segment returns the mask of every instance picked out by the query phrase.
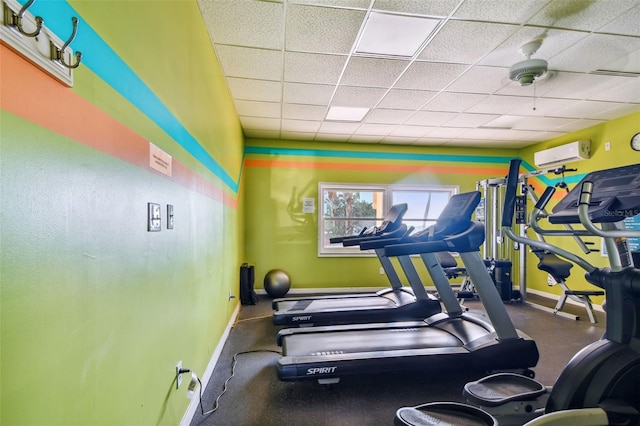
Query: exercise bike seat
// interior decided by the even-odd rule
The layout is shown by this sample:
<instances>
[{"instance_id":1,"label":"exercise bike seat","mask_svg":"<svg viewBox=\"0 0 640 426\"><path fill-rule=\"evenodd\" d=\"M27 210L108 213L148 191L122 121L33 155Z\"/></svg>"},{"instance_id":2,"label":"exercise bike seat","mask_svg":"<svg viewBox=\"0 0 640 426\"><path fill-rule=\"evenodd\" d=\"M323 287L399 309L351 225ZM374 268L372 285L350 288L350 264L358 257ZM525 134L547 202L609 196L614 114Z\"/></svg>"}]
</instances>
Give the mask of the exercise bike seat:
<instances>
[{"instance_id":1,"label":"exercise bike seat","mask_svg":"<svg viewBox=\"0 0 640 426\"><path fill-rule=\"evenodd\" d=\"M537 266L540 270L548 273L553 276L556 281L558 282L566 280L570 275L570 271L573 266L573 264L562 259L553 253L545 252L536 252L536 255L539 257L540 261Z\"/></svg>"},{"instance_id":2,"label":"exercise bike seat","mask_svg":"<svg viewBox=\"0 0 640 426\"><path fill-rule=\"evenodd\" d=\"M486 407L502 405L514 401L532 401L536 399L547 392L546 386L531 378L521 375L513 373L498 373L483 378L479 380L467 383L464 387L463 394L470 402Z\"/></svg>"}]
</instances>

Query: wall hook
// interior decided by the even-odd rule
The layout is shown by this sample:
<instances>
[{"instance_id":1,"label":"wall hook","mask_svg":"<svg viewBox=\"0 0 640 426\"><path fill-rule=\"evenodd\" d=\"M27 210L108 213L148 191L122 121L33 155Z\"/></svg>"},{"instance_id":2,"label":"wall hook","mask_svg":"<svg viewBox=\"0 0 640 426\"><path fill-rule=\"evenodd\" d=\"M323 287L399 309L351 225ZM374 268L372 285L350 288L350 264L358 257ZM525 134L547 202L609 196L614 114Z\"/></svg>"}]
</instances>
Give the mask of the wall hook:
<instances>
[{"instance_id":1,"label":"wall hook","mask_svg":"<svg viewBox=\"0 0 640 426\"><path fill-rule=\"evenodd\" d=\"M75 55L76 57L76 64L67 64L64 59L64 52L67 47L75 38L77 31L78 24L78 20L76 17L72 17L73 30L70 37L63 46L59 49L51 42L51 59L57 61L67 68L72 69L77 68L81 62L82 54L80 51L76 51Z\"/></svg>"},{"instance_id":2,"label":"wall hook","mask_svg":"<svg viewBox=\"0 0 640 426\"><path fill-rule=\"evenodd\" d=\"M40 32L42 28L44 22L43 18L39 16L35 16L36 25L36 29L32 32L28 33L24 31L22 24L23 17L27 10L36 0L29 0L20 10L17 14L5 3L4 6L5 21L7 25L16 27L21 34L28 37L36 37Z\"/></svg>"}]
</instances>

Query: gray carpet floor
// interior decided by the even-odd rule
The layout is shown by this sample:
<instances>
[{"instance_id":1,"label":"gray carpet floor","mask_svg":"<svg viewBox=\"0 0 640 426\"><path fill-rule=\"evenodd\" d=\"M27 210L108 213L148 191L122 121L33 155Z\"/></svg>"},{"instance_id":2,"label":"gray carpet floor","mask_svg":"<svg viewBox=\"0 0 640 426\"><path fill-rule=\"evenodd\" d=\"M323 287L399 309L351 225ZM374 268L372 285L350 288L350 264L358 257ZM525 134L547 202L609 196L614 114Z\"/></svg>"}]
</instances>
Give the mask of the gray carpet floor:
<instances>
[{"instance_id":1,"label":"gray carpet floor","mask_svg":"<svg viewBox=\"0 0 640 426\"><path fill-rule=\"evenodd\" d=\"M202 397L202 408L205 413L211 411L227 380L231 377L234 355L237 360L234 376L228 381L226 393L218 399L219 406L214 412L204 415L198 410L192 421L192 425L319 425L392 425L396 409L405 406L413 406L432 401L463 401L461 390L465 383L480 377L479 373L468 373L462 365L460 370L434 373L417 371L407 374L378 374L343 378L338 384L328 387L319 385L316 381L288 382L279 381L276 375L276 364L280 355L270 351L280 352L274 336L281 327L273 325L270 299L262 295L257 305L241 307L238 321L232 329L216 367ZM604 331L604 315L597 312L599 324L591 325L581 307L568 306L567 310L582 316L581 320L575 321L553 315L524 304L508 304L507 309L516 327L535 339L540 353L540 361L535 369L536 379L551 386L564 366L577 351L601 337ZM464 304L472 311L482 311L482 305L476 301L468 301ZM549 305L553 302L531 296L528 301Z\"/></svg>"}]
</instances>

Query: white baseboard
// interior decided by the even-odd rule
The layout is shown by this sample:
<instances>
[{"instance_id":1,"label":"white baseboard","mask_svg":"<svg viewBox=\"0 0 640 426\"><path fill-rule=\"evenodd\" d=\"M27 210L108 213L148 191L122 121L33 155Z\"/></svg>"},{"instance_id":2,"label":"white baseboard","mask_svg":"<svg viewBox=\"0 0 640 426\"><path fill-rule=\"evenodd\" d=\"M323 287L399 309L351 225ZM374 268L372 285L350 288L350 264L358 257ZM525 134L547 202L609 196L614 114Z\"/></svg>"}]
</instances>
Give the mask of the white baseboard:
<instances>
[{"instance_id":1,"label":"white baseboard","mask_svg":"<svg viewBox=\"0 0 640 426\"><path fill-rule=\"evenodd\" d=\"M202 385L204 391L218 361L226 341L239 313L240 307L240 303L238 303L228 323L226 328L221 337L203 374L200 378ZM197 410L200 403L199 393L196 393L193 397L180 423L181 426L189 426Z\"/></svg>"},{"instance_id":2,"label":"white baseboard","mask_svg":"<svg viewBox=\"0 0 640 426\"><path fill-rule=\"evenodd\" d=\"M362 293L374 293L383 289L390 288L382 286L380 287L350 287L328 288L298 288L289 290L288 295L322 294L339 294ZM263 289L256 289L256 294L267 295L266 291ZM435 291L435 287L424 287L428 291Z\"/></svg>"}]
</instances>

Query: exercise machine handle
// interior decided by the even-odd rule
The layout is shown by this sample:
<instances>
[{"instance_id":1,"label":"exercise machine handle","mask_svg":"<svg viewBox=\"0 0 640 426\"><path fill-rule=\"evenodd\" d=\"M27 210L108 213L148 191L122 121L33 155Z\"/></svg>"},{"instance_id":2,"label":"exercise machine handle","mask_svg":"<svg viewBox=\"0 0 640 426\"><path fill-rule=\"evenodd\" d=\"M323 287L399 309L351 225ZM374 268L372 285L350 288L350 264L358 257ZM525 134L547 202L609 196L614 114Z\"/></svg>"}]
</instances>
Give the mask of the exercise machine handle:
<instances>
[{"instance_id":1,"label":"exercise machine handle","mask_svg":"<svg viewBox=\"0 0 640 426\"><path fill-rule=\"evenodd\" d=\"M594 184L589 181L584 181L581 186L581 190L578 205L578 216L582 224L588 232L601 237L624 238L640 237L640 230L624 229L609 229L607 230L596 227L589 214L589 209L591 202ZM601 202L602 205L604 202L613 203L615 197L610 197Z\"/></svg>"},{"instance_id":2,"label":"exercise machine handle","mask_svg":"<svg viewBox=\"0 0 640 426\"><path fill-rule=\"evenodd\" d=\"M502 227L511 227L513 222L513 217L515 212L516 196L521 160L517 159L512 159L510 162L509 173L507 177L506 186L504 206L502 218Z\"/></svg>"},{"instance_id":3,"label":"exercise machine handle","mask_svg":"<svg viewBox=\"0 0 640 426\"><path fill-rule=\"evenodd\" d=\"M556 189L555 187L550 186L545 189L545 190L535 205L535 208L541 211L543 211L553 195L555 193Z\"/></svg>"}]
</instances>

